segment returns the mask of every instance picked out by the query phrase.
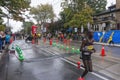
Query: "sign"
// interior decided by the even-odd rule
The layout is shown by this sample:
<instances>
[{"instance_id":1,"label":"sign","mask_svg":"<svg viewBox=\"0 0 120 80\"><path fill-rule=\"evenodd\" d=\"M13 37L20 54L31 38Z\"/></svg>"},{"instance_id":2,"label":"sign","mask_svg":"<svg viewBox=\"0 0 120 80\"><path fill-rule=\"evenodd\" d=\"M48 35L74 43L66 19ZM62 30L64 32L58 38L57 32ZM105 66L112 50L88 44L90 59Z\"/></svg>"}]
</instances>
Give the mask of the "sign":
<instances>
[{"instance_id":1,"label":"sign","mask_svg":"<svg viewBox=\"0 0 120 80\"><path fill-rule=\"evenodd\" d=\"M32 28L32 34L35 34L37 31L37 26L33 25Z\"/></svg>"},{"instance_id":2,"label":"sign","mask_svg":"<svg viewBox=\"0 0 120 80\"><path fill-rule=\"evenodd\" d=\"M85 32L84 31L83 24L81 27L81 33Z\"/></svg>"},{"instance_id":3,"label":"sign","mask_svg":"<svg viewBox=\"0 0 120 80\"><path fill-rule=\"evenodd\" d=\"M77 28L74 28L75 32L77 32Z\"/></svg>"},{"instance_id":4,"label":"sign","mask_svg":"<svg viewBox=\"0 0 120 80\"><path fill-rule=\"evenodd\" d=\"M106 25L104 22L102 25L103 28L107 26Z\"/></svg>"},{"instance_id":5,"label":"sign","mask_svg":"<svg viewBox=\"0 0 120 80\"><path fill-rule=\"evenodd\" d=\"M46 26L43 30L43 32L46 32Z\"/></svg>"},{"instance_id":6,"label":"sign","mask_svg":"<svg viewBox=\"0 0 120 80\"><path fill-rule=\"evenodd\" d=\"M88 21L87 28L90 29L90 23Z\"/></svg>"},{"instance_id":7,"label":"sign","mask_svg":"<svg viewBox=\"0 0 120 80\"><path fill-rule=\"evenodd\" d=\"M100 32L99 34L98 32L98 36L101 36Z\"/></svg>"}]
</instances>

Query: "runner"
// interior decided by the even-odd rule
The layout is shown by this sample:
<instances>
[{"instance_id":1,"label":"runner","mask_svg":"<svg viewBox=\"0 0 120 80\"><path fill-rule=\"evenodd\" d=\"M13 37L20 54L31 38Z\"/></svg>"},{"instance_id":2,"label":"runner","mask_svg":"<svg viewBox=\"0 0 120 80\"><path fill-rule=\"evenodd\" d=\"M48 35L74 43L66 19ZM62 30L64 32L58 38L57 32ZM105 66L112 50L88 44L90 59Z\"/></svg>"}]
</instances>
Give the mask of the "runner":
<instances>
[{"instance_id":1,"label":"runner","mask_svg":"<svg viewBox=\"0 0 120 80\"><path fill-rule=\"evenodd\" d=\"M91 55L94 51L95 53L95 50L93 46L93 40L94 42L93 37L93 32L92 31L88 31L85 35L85 37L82 42L80 49L82 53L82 56L80 58L82 59L84 66L85 70L81 76L78 80L84 80L84 78L87 74L88 72L92 72L92 64Z\"/></svg>"}]
</instances>

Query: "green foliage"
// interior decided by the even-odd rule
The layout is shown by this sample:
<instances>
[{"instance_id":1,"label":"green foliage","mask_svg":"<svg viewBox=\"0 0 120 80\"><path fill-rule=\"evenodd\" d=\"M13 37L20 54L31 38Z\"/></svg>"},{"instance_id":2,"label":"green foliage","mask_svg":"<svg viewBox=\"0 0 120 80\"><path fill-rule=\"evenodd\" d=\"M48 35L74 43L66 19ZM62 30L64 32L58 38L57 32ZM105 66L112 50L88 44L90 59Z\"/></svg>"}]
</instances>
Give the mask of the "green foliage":
<instances>
[{"instance_id":1,"label":"green foliage","mask_svg":"<svg viewBox=\"0 0 120 80\"><path fill-rule=\"evenodd\" d=\"M36 19L38 23L40 22L43 23L48 21L46 20L51 20L52 21L54 19L55 15L53 11L53 9L52 5L48 4L43 4L45 5L42 4L40 5L36 6L38 7L33 7L31 8L31 12L29 13L34 14L34 18Z\"/></svg>"},{"instance_id":2,"label":"green foliage","mask_svg":"<svg viewBox=\"0 0 120 80\"><path fill-rule=\"evenodd\" d=\"M86 8L79 12L75 14L74 15L72 19L64 25L66 26L67 25L78 27L81 27L82 24L84 27L86 26L88 22L91 23L93 22L92 17L93 11L88 5Z\"/></svg>"},{"instance_id":3,"label":"green foliage","mask_svg":"<svg viewBox=\"0 0 120 80\"><path fill-rule=\"evenodd\" d=\"M30 2L29 1L31 0L0 0L0 6L1 7L5 9L8 11L10 16L7 15L9 14L5 14L7 13L2 12L1 8L0 9L0 15L3 17L8 17L18 21L23 21L24 19L24 17L23 19L21 15L22 13L22 12L26 11L29 7Z\"/></svg>"},{"instance_id":4,"label":"green foliage","mask_svg":"<svg viewBox=\"0 0 120 80\"><path fill-rule=\"evenodd\" d=\"M31 26L34 24L31 22L23 22L22 28L23 27L25 33L30 34L31 34Z\"/></svg>"},{"instance_id":5,"label":"green foliage","mask_svg":"<svg viewBox=\"0 0 120 80\"><path fill-rule=\"evenodd\" d=\"M93 10L95 13L98 13L105 10L106 9L107 1L108 0L70 0L72 1L66 0L65 1L67 4L68 2L69 1L69 4L67 6L71 8L71 10L72 8L74 12L78 12L82 10L85 6L85 5L89 5Z\"/></svg>"},{"instance_id":6,"label":"green foliage","mask_svg":"<svg viewBox=\"0 0 120 80\"><path fill-rule=\"evenodd\" d=\"M82 25L87 26L85 25L89 22L92 23L92 15L100 12L106 9L105 6L106 8L107 0L74 0L68 1L70 0L64 0L63 4L64 3L66 3L68 4L64 6L66 7L63 6L63 10L60 15L61 19L63 22L65 27L70 26L78 26L78 27Z\"/></svg>"},{"instance_id":7,"label":"green foliage","mask_svg":"<svg viewBox=\"0 0 120 80\"><path fill-rule=\"evenodd\" d=\"M74 13L71 8L64 8L63 12L60 13L60 15L62 23L66 23L64 25L66 28L69 24L66 22L69 22L72 18L74 14Z\"/></svg>"},{"instance_id":8,"label":"green foliage","mask_svg":"<svg viewBox=\"0 0 120 80\"><path fill-rule=\"evenodd\" d=\"M5 31L5 27L6 28L4 25L0 25L0 31Z\"/></svg>"},{"instance_id":9,"label":"green foliage","mask_svg":"<svg viewBox=\"0 0 120 80\"><path fill-rule=\"evenodd\" d=\"M3 22L3 19L0 17L0 24L4 23Z\"/></svg>"},{"instance_id":10,"label":"green foliage","mask_svg":"<svg viewBox=\"0 0 120 80\"><path fill-rule=\"evenodd\" d=\"M105 10L106 8L107 0L87 0L87 4L92 8L95 13L98 13Z\"/></svg>"},{"instance_id":11,"label":"green foliage","mask_svg":"<svg viewBox=\"0 0 120 80\"><path fill-rule=\"evenodd\" d=\"M73 8L74 11L77 12L81 11L85 6L85 4L86 0L73 0L72 2L71 0L70 6L72 4L74 6L70 7ZM73 3L74 3L75 4L73 4Z\"/></svg>"}]
</instances>

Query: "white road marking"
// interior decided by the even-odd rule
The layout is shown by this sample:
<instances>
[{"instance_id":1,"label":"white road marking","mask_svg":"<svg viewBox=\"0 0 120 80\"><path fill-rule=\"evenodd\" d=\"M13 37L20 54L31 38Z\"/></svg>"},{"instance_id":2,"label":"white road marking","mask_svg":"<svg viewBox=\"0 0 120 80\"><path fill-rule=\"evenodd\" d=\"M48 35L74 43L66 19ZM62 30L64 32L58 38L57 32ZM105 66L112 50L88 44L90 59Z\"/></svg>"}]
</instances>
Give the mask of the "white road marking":
<instances>
[{"instance_id":1,"label":"white road marking","mask_svg":"<svg viewBox=\"0 0 120 80\"><path fill-rule=\"evenodd\" d=\"M109 79L98 74L94 72L92 72L90 73L104 80L109 80ZM66 59L62 58L61 57L62 60L75 66L76 68L77 66L78 65ZM83 66L82 68L81 66L80 68L84 70Z\"/></svg>"},{"instance_id":2,"label":"white road marking","mask_svg":"<svg viewBox=\"0 0 120 80\"><path fill-rule=\"evenodd\" d=\"M55 54L46 49L46 50L42 48L40 49L43 50L46 52L52 54L50 55L55 55Z\"/></svg>"}]
</instances>

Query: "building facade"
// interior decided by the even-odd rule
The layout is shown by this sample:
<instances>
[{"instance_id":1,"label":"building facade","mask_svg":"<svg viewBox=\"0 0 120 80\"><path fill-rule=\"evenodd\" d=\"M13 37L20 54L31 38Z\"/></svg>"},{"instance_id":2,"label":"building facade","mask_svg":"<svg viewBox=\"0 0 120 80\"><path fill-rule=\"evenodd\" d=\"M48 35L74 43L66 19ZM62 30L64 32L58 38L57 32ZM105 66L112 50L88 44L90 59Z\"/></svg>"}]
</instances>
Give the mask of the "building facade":
<instances>
[{"instance_id":1,"label":"building facade","mask_svg":"<svg viewBox=\"0 0 120 80\"><path fill-rule=\"evenodd\" d=\"M109 7L108 10L102 12L98 14L94 15L93 20L94 21L93 28L95 31L101 31L116 30L120 30L120 0L116 0L116 4Z\"/></svg>"}]
</instances>

